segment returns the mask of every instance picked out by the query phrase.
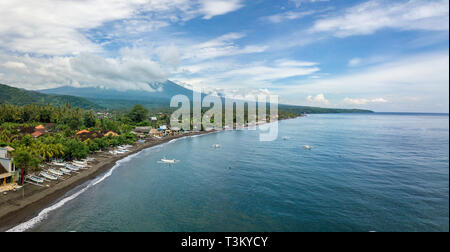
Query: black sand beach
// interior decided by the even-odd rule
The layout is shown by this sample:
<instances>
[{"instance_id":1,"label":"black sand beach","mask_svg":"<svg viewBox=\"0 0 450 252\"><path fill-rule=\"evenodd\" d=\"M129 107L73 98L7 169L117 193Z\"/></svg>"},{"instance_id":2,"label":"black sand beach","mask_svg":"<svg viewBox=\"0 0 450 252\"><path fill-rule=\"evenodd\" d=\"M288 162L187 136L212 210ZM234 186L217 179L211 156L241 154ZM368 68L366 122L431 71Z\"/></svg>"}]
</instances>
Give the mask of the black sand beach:
<instances>
[{"instance_id":1,"label":"black sand beach","mask_svg":"<svg viewBox=\"0 0 450 252\"><path fill-rule=\"evenodd\" d=\"M71 190L84 183L97 177L112 168L119 160L148 148L162 144L181 137L206 134L211 132L197 132L175 136L168 136L161 139L154 138L150 138L144 143L135 143L128 153L120 155L114 156L106 152L90 156L96 159L91 164L92 167L78 174L72 176L63 181L47 183L51 187L40 187L29 184L25 184L25 197L22 198L23 189L20 189L15 192L10 192L6 195L0 195L0 232L3 232L37 215L43 209L49 206L62 197Z\"/></svg>"}]
</instances>

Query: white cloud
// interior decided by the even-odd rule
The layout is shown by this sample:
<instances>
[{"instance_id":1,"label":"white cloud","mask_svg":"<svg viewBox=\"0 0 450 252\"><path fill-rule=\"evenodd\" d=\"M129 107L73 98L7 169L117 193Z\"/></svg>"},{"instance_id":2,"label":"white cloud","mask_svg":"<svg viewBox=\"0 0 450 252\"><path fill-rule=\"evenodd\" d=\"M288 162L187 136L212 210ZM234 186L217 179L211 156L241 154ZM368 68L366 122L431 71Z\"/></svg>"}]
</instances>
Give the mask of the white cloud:
<instances>
[{"instance_id":1,"label":"white cloud","mask_svg":"<svg viewBox=\"0 0 450 252\"><path fill-rule=\"evenodd\" d=\"M143 55L136 57L140 49L132 49L126 48L120 51L121 56L114 58L104 58L91 53L81 53L75 56L33 57L28 55L22 56L13 56L4 54L0 54L0 62L7 62L0 65L0 72L2 75L0 79L0 83L9 83L13 86L30 89L43 89L67 85L71 86L80 87L101 86L106 88L124 90L141 90L154 91L148 86L148 82L163 81L170 77L171 69L165 65L175 63L164 60L165 55L158 61L150 59ZM155 54L157 54L158 49L155 49Z\"/></svg>"},{"instance_id":2,"label":"white cloud","mask_svg":"<svg viewBox=\"0 0 450 252\"><path fill-rule=\"evenodd\" d=\"M223 1L219 0L106 0L69 0L65 1L55 0L44 0L40 1L26 0L19 2L12 0L1 0L0 8L0 81L19 87L34 89L48 88L66 85L77 86L101 86L118 89L148 89L147 82L167 80L183 59L192 60L195 56L202 60L225 56L261 52L268 47L252 45L240 47L233 42L246 34L231 33L197 46L176 47L176 42L158 47L158 43L150 45L144 44L145 40L141 37L143 33L151 32L175 23L182 23L194 18L202 17L206 19L231 12L243 7L242 0ZM115 55L115 51L107 51L102 48L114 39L120 44L130 44L132 48L128 47L117 50L118 56L105 56L110 54ZM188 55L184 59L181 55Z\"/></svg>"},{"instance_id":3,"label":"white cloud","mask_svg":"<svg viewBox=\"0 0 450 252\"><path fill-rule=\"evenodd\" d=\"M361 63L361 59L359 58L354 58L350 60L348 65L352 67L357 66Z\"/></svg>"},{"instance_id":4,"label":"white cloud","mask_svg":"<svg viewBox=\"0 0 450 252\"><path fill-rule=\"evenodd\" d=\"M387 103L388 101L386 99L382 98L375 98L370 101L373 103Z\"/></svg>"},{"instance_id":5,"label":"white cloud","mask_svg":"<svg viewBox=\"0 0 450 252\"><path fill-rule=\"evenodd\" d=\"M206 60L221 57L228 56L226 57L244 54L260 53L267 50L269 48L267 46L257 45L250 45L242 47L234 42L246 36L244 33L229 33L205 42L188 46L184 53L183 58L193 60Z\"/></svg>"},{"instance_id":6,"label":"white cloud","mask_svg":"<svg viewBox=\"0 0 450 252\"><path fill-rule=\"evenodd\" d=\"M101 44L97 43L87 34L90 30L100 28L107 23L118 22L113 28L130 33L140 33L155 30L175 22L181 22L202 16L209 19L215 16L224 14L234 11L243 6L240 0L225 1L213 0L209 1L203 0L113 0L109 1L99 0L91 0L87 1L71 0L62 1L58 0L24 0L20 1L12 0L1 0L0 5L0 49L23 53L31 53L43 55L73 55L82 52L100 52L102 48Z\"/></svg>"},{"instance_id":7,"label":"white cloud","mask_svg":"<svg viewBox=\"0 0 450 252\"><path fill-rule=\"evenodd\" d=\"M393 61L368 68L358 73L340 76L334 76L324 79L319 80L302 85L301 88L309 88L323 92L327 89L327 92L360 92L369 90L373 92L381 90L388 91L392 91L396 88L406 88L404 89L419 88L425 91L437 91L442 92L442 88L448 88L449 76L449 58L448 51L420 55L416 55L398 59Z\"/></svg>"},{"instance_id":8,"label":"white cloud","mask_svg":"<svg viewBox=\"0 0 450 252\"><path fill-rule=\"evenodd\" d=\"M372 0L350 8L340 15L324 18L317 21L314 25L311 31L316 32L331 32L334 36L341 37L346 37L354 35L365 35L372 34L379 30L386 28L391 28L403 30L420 30L445 31L449 29L449 0L437 0L429 1L421 0L401 1Z\"/></svg>"},{"instance_id":9,"label":"white cloud","mask_svg":"<svg viewBox=\"0 0 450 252\"><path fill-rule=\"evenodd\" d=\"M321 70L316 67L307 68L297 67L277 67L262 65L255 65L232 70L221 75L225 77L240 79L241 77L245 77L250 78L251 81L273 81L287 78L292 77L309 75Z\"/></svg>"},{"instance_id":10,"label":"white cloud","mask_svg":"<svg viewBox=\"0 0 450 252\"><path fill-rule=\"evenodd\" d=\"M1 65L4 67L4 68L17 70L18 69L23 70L27 70L27 66L23 63L21 62L17 62L9 61Z\"/></svg>"},{"instance_id":11,"label":"white cloud","mask_svg":"<svg viewBox=\"0 0 450 252\"><path fill-rule=\"evenodd\" d=\"M121 23L114 26L114 31L117 35L117 33L135 34L139 34L146 33L158 30L164 27L166 27L170 25L170 21L154 20L148 20L136 18L132 18L134 19L128 19L121 22Z\"/></svg>"},{"instance_id":12,"label":"white cloud","mask_svg":"<svg viewBox=\"0 0 450 252\"><path fill-rule=\"evenodd\" d=\"M289 0L295 4L297 8L299 7L304 3L306 3L310 2L308 3L323 2L327 2L330 0Z\"/></svg>"},{"instance_id":13,"label":"white cloud","mask_svg":"<svg viewBox=\"0 0 450 252\"><path fill-rule=\"evenodd\" d=\"M161 63L165 64L173 68L176 68L181 62L181 58L180 51L177 46L171 45L169 46L165 46L158 48L157 52L159 56Z\"/></svg>"},{"instance_id":14,"label":"white cloud","mask_svg":"<svg viewBox=\"0 0 450 252\"><path fill-rule=\"evenodd\" d=\"M448 51L441 51L425 54L415 55L396 59L396 60L370 67L355 73L346 74L339 76L323 76L321 79L304 81L300 84L296 86L293 85L277 86L282 89L279 93L286 97L294 97L302 94L319 93L325 93L329 96L334 97L364 97L383 97L388 103L382 103L382 100L374 100L380 105L386 105L385 111L427 111L431 112L448 111L449 101L449 56ZM406 97L415 97L420 99L420 101L413 101ZM365 98L371 100L374 98Z\"/></svg>"},{"instance_id":15,"label":"white cloud","mask_svg":"<svg viewBox=\"0 0 450 252\"><path fill-rule=\"evenodd\" d=\"M243 7L242 1L240 0L202 0L201 3L202 5L201 10L204 15L203 19L211 19L212 17L222 15L231 12L235 11Z\"/></svg>"},{"instance_id":16,"label":"white cloud","mask_svg":"<svg viewBox=\"0 0 450 252\"><path fill-rule=\"evenodd\" d=\"M315 105L328 105L330 104L329 100L326 99L324 95L325 94L319 94L314 97L310 95L307 98L307 100L311 103Z\"/></svg>"},{"instance_id":17,"label":"white cloud","mask_svg":"<svg viewBox=\"0 0 450 252\"><path fill-rule=\"evenodd\" d=\"M181 66L177 72L172 78L185 83L189 83L195 86L207 86L217 88L221 88L226 87L231 89L236 88L260 89L262 88L273 87L273 82L288 78L306 76L317 73L320 69L317 63L305 61L299 61L287 59L282 59L271 62L261 61L262 62L239 63L231 59L226 58L220 60L210 61L206 61L196 64L190 64Z\"/></svg>"},{"instance_id":18,"label":"white cloud","mask_svg":"<svg viewBox=\"0 0 450 252\"><path fill-rule=\"evenodd\" d=\"M315 62L301 61L285 59L283 59L275 61L276 65L277 65L281 67L311 67L319 65L319 64Z\"/></svg>"},{"instance_id":19,"label":"white cloud","mask_svg":"<svg viewBox=\"0 0 450 252\"><path fill-rule=\"evenodd\" d=\"M288 12L281 13L263 18L266 19L270 22L275 23L280 23L286 21L300 19L311 15L315 13L314 11L302 11L304 12L298 11L286 11Z\"/></svg>"},{"instance_id":20,"label":"white cloud","mask_svg":"<svg viewBox=\"0 0 450 252\"><path fill-rule=\"evenodd\" d=\"M383 98L365 99L367 98L345 98L344 101L345 103L353 105L365 105L369 103L385 103L389 102L385 99Z\"/></svg>"},{"instance_id":21,"label":"white cloud","mask_svg":"<svg viewBox=\"0 0 450 252\"><path fill-rule=\"evenodd\" d=\"M131 16L135 7L140 1L115 1L107 2L98 0L88 1L64 1L44 0L40 1L26 0L20 2L12 0L2 0L0 3L0 45L7 50L43 54L71 54L83 51L99 51L100 47L85 37L80 31L90 29L101 25L106 22Z\"/></svg>"},{"instance_id":22,"label":"white cloud","mask_svg":"<svg viewBox=\"0 0 450 252\"><path fill-rule=\"evenodd\" d=\"M270 95L274 95L274 93L267 89L255 88L248 88L244 87L236 88L227 88L213 87L198 85L192 85L193 81L192 80L188 83L178 80L173 81L181 86L191 90L195 88L197 90L201 89L201 92L209 95L225 97L237 99L245 100L245 97L251 96L255 97L260 95L264 95L266 96Z\"/></svg>"}]
</instances>

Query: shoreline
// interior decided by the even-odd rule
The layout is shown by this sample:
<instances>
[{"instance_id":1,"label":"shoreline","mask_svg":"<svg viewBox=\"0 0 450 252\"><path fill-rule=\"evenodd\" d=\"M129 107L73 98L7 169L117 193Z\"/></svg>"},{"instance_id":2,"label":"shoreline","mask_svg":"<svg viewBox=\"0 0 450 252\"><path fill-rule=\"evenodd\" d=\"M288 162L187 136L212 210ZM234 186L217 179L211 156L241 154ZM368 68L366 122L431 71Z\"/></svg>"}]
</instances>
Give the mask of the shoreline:
<instances>
[{"instance_id":1,"label":"shoreline","mask_svg":"<svg viewBox=\"0 0 450 252\"><path fill-rule=\"evenodd\" d=\"M118 161L152 147L167 143L175 139L192 136L209 134L213 132L196 132L175 136L171 136L160 139L156 139L148 138L146 143L135 143L128 153L115 156L108 155L103 157L103 153L95 154L91 157L97 158L92 167L68 178L60 182L54 183L48 188L42 188L29 184L25 184L25 198L22 199L22 189L15 192L9 192L7 196L0 195L0 232L4 232L36 216L42 210L54 204L59 199L65 195L70 191L86 182L94 179L103 174L115 166Z\"/></svg>"}]
</instances>

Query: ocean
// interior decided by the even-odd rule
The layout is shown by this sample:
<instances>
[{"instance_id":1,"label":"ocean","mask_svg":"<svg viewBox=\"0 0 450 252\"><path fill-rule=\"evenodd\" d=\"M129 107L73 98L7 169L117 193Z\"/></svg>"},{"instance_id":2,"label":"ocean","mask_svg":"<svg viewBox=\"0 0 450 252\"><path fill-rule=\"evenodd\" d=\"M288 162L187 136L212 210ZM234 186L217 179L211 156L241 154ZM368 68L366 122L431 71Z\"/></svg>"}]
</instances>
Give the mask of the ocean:
<instances>
[{"instance_id":1,"label":"ocean","mask_svg":"<svg viewBox=\"0 0 450 252\"><path fill-rule=\"evenodd\" d=\"M333 114L315 115L279 122L279 139L272 142L259 142L259 131L228 131L179 140L146 150L122 160L111 170L102 176L71 191L52 206L44 210L35 218L15 228L16 231L187 231L357 231L365 232L410 231L449 231L449 116L445 114ZM179 160L175 165L157 163L164 157ZM304 145L311 145L311 150L303 149ZM221 148L213 148L214 144L220 144Z\"/></svg>"}]
</instances>

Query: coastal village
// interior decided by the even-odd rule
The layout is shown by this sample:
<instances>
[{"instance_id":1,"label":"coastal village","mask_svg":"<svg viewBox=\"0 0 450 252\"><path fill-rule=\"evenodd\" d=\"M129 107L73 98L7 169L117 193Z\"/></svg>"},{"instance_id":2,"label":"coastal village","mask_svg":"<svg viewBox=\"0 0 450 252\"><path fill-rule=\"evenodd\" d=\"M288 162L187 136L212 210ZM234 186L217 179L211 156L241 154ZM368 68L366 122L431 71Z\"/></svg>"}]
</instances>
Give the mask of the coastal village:
<instances>
[{"instance_id":1,"label":"coastal village","mask_svg":"<svg viewBox=\"0 0 450 252\"><path fill-rule=\"evenodd\" d=\"M13 153L15 149L9 146L4 147L0 147L0 193L5 195L10 191L16 191L21 188L26 183L39 186L45 182L50 182L62 178L66 175L74 175L85 169L90 168L89 163L93 162L94 158L88 158L80 160L72 160L70 163L63 160L53 160L40 165L41 171L36 175L32 174L24 175L21 169L17 169L14 162ZM137 143L143 144L148 141L159 140L171 136L178 136L187 133L179 128L173 127L169 127L165 124L155 128L148 126L137 127L130 132L137 137ZM86 130L87 129L76 132L75 137L83 141L90 141L106 137L119 137L118 133L111 131L105 133L101 132ZM109 155L118 155L128 153L131 145L122 145L115 147L111 147L104 150L100 150L95 153L101 153L105 152ZM35 139L50 133L44 125L38 125L30 135Z\"/></svg>"},{"instance_id":2,"label":"coastal village","mask_svg":"<svg viewBox=\"0 0 450 252\"><path fill-rule=\"evenodd\" d=\"M0 206L2 202L1 197L18 192L24 187L32 186L46 188L59 181L63 181L70 177L79 175L93 166L96 162L96 157L108 158L125 155L132 151L136 146L160 142L167 138L177 137L190 133L176 127L170 127L167 113L159 112L152 115L144 108L138 105L132 113L139 118L126 123L117 122L124 119L117 119L118 116L107 112L82 111L78 109L71 109L69 104L65 109L71 113L76 112L72 117L85 117L83 123L79 123L81 129L76 130L54 122L34 123L36 126L26 122L20 123L13 123L7 119L8 110L20 110L25 108L17 108L7 105L1 105L1 109L6 112L2 114L4 118L0 130ZM45 108L37 106L42 114ZM133 126L133 124L140 124L145 126ZM55 112L56 108L50 108ZM75 121L78 118L70 118ZM18 150L13 147L17 146Z\"/></svg>"}]
</instances>

